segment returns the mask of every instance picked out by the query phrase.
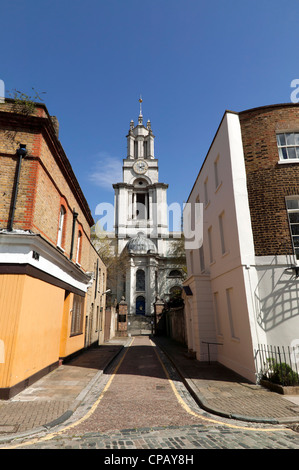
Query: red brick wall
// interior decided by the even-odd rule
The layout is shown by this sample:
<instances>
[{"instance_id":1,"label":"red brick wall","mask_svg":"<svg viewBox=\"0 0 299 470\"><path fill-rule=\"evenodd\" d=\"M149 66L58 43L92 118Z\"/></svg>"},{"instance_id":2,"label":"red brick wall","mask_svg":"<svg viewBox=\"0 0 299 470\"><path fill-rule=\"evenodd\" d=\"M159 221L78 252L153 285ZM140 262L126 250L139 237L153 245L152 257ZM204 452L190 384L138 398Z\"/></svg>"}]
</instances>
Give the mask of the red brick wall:
<instances>
[{"instance_id":1,"label":"red brick wall","mask_svg":"<svg viewBox=\"0 0 299 470\"><path fill-rule=\"evenodd\" d=\"M29 230L40 234L55 246L57 242L60 208L62 203L66 209L65 230L62 245L66 256L70 257L73 222L73 212L74 208L78 214L73 247L73 260L76 259L77 240L79 229L82 233L81 258L82 268L87 270L89 262L91 214L66 157L57 138L49 116L43 109L36 109L36 117L12 114L11 104L1 104L0 109L0 163L1 167L0 178L1 197L0 210L0 228L7 228L12 204L12 197L18 158L16 151L20 143L25 144L28 151L27 155L22 161L13 229ZM8 114L6 120L4 114Z\"/></svg>"},{"instance_id":2,"label":"red brick wall","mask_svg":"<svg viewBox=\"0 0 299 470\"><path fill-rule=\"evenodd\" d=\"M299 164L278 164L279 158L276 137L276 133L280 131L299 131L299 105L292 104L272 106L246 111L239 113L244 151L247 177L247 184L253 231L255 250L256 255L260 256L289 254L293 252L285 201L285 195L299 195Z\"/></svg>"}]
</instances>

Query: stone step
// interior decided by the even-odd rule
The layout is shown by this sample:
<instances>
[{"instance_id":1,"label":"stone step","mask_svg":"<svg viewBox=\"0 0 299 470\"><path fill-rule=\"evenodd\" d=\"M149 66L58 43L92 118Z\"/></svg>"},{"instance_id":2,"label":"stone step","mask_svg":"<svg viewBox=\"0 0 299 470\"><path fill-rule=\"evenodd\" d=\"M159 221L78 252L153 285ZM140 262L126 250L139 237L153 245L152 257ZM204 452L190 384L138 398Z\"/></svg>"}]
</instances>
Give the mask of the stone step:
<instances>
[{"instance_id":1,"label":"stone step","mask_svg":"<svg viewBox=\"0 0 299 470\"><path fill-rule=\"evenodd\" d=\"M141 334L147 335L151 333L152 331L152 318L143 316L141 317L137 315L130 315L128 318L128 324L127 329L128 333L132 336L137 335L143 335Z\"/></svg>"}]
</instances>

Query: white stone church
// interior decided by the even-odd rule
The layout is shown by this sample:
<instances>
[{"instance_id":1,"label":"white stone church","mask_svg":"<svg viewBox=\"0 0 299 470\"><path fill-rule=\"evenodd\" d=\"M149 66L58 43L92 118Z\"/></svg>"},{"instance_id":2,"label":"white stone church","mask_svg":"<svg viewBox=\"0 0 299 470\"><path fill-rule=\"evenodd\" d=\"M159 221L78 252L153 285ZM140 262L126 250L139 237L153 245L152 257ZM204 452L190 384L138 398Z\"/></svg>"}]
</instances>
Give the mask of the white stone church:
<instances>
[{"instance_id":1,"label":"white stone church","mask_svg":"<svg viewBox=\"0 0 299 470\"><path fill-rule=\"evenodd\" d=\"M126 275L121 274L118 284L117 292L113 293L119 303L123 296L128 305L128 331L136 329L142 322L142 329L150 331L154 313L154 304L158 297L166 302L174 295L178 295L181 291L185 273L184 268L185 262L184 255L178 263L177 251L182 242L180 231L169 231L169 208L167 204L167 191L168 185L159 181L158 160L155 156L154 147L154 137L149 119L144 126L140 99L140 112L137 125L131 121L127 139L127 155L123 162L123 181L113 184L115 193L114 204L114 237L109 239L114 252L120 254L126 250L128 259ZM170 215L180 217L179 212Z\"/></svg>"}]
</instances>

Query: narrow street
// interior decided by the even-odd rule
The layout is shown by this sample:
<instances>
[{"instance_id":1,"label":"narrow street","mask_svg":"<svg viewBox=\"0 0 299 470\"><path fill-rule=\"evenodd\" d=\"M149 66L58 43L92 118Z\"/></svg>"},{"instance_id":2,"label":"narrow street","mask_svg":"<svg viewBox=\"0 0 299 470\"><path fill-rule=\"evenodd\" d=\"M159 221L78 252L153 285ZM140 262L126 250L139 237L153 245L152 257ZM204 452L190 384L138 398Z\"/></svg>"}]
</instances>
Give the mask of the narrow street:
<instances>
[{"instance_id":1,"label":"narrow street","mask_svg":"<svg viewBox=\"0 0 299 470\"><path fill-rule=\"evenodd\" d=\"M193 449L260 449L264 448L275 449L299 449L299 434L287 428L251 423L243 423L214 416L205 412L199 408L181 381L173 367L164 355L152 342L148 336L133 337L129 345L111 366L109 371L103 375L100 382L92 390L82 406L75 412L70 420L46 434L11 444L6 448L59 449L110 449L115 451L138 449L171 449L177 452Z\"/></svg>"}]
</instances>

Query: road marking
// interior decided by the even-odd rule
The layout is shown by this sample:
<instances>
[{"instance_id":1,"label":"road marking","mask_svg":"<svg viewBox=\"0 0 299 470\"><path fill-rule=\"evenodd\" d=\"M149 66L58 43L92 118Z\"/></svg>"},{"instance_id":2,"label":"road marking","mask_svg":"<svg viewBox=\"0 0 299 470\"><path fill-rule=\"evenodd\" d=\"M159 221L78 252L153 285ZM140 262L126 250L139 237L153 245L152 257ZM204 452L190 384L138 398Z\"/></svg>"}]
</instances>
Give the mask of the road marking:
<instances>
[{"instance_id":1,"label":"road marking","mask_svg":"<svg viewBox=\"0 0 299 470\"><path fill-rule=\"evenodd\" d=\"M223 422L218 420L216 420L202 416L199 414L191 410L191 408L187 405L178 392L176 388L174 383L170 377L168 372L158 352L155 344L150 340L152 345L153 346L157 356L166 376L176 397L179 403L183 408L186 412L203 420L206 421L217 424L221 424L221 425L236 429L251 431L265 432L292 431L291 429L285 428L276 429L268 428L258 428L241 426Z\"/></svg>"},{"instance_id":2,"label":"road marking","mask_svg":"<svg viewBox=\"0 0 299 470\"><path fill-rule=\"evenodd\" d=\"M66 426L62 429L51 433L43 437L33 439L30 441L6 447L0 447L0 449L12 449L36 444L36 443L48 441L53 439L64 432L77 426L88 419L94 412L104 396L104 395L109 388L127 353L134 341L134 337L128 346L123 356L117 366L116 366L103 390L88 412L81 418L77 421ZM158 352L155 344L150 340L152 346L163 369L167 379L179 403L186 412L205 421L232 428L242 430L260 432L277 432L288 431L292 432L292 430L287 428L274 429L270 428L262 429L264 428L253 428L235 425L217 420L201 416L201 415L191 410L191 408L187 405L178 392Z\"/></svg>"}]
</instances>

